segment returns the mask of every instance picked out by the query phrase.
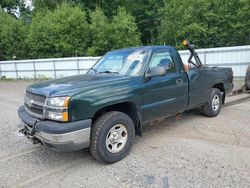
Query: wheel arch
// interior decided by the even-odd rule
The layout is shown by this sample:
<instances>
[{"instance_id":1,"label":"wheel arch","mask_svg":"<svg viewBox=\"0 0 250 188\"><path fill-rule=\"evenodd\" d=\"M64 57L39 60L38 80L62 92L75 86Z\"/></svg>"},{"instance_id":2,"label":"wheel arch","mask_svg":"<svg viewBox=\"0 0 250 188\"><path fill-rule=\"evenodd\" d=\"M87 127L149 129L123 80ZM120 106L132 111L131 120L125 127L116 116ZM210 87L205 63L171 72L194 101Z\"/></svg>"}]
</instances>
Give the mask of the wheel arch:
<instances>
[{"instance_id":1,"label":"wheel arch","mask_svg":"<svg viewBox=\"0 0 250 188\"><path fill-rule=\"evenodd\" d=\"M214 87L211 88L217 88L218 89L223 93L222 98L222 102L224 105L225 99L225 94L226 96L225 92L225 88L223 83L218 83L212 86Z\"/></svg>"},{"instance_id":2,"label":"wheel arch","mask_svg":"<svg viewBox=\"0 0 250 188\"><path fill-rule=\"evenodd\" d=\"M123 102L106 106L96 111L92 119L93 123L94 122L102 115L107 112L113 111L117 111L122 112L128 115L133 121L135 127L135 131L137 135L142 136L141 118L140 114L137 109L136 106L133 102L129 102Z\"/></svg>"}]
</instances>

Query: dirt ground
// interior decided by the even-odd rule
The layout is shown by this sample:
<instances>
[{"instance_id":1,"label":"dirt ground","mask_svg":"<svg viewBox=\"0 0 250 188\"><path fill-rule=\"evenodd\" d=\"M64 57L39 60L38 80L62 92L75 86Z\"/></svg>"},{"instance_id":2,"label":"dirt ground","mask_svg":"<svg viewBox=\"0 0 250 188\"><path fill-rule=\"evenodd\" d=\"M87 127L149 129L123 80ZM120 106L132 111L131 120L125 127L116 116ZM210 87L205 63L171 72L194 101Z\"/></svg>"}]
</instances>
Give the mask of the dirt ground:
<instances>
[{"instance_id":1,"label":"dirt ground","mask_svg":"<svg viewBox=\"0 0 250 188\"><path fill-rule=\"evenodd\" d=\"M25 87L31 83L27 82L6 82L0 81L0 175L0 187L94 187L183 187L250 187L250 94L244 94L228 97L226 106L222 110L220 115L214 118L209 118L202 115L199 111L195 110L184 113L180 116L171 118L155 124L145 129L142 137L137 137L131 152L125 159L117 163L110 165L105 165L94 160L87 150L71 153L60 153L54 152L40 145L34 145L24 137L20 136L17 131L17 124L20 122L17 114L17 109L23 102ZM238 99L245 99L238 102L232 102Z\"/></svg>"}]
</instances>

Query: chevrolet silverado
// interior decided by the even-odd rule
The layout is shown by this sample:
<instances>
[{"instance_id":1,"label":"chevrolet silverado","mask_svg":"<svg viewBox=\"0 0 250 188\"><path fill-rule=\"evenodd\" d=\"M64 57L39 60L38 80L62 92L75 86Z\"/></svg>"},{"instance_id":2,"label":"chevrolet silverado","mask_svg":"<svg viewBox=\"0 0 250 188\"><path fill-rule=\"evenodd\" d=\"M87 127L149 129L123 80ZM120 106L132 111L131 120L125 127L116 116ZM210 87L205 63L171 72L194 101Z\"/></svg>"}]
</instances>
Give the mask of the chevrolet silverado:
<instances>
[{"instance_id":1,"label":"chevrolet silverado","mask_svg":"<svg viewBox=\"0 0 250 188\"><path fill-rule=\"evenodd\" d=\"M22 123L20 131L35 143L40 143L58 151L73 151L88 148L93 156L98 160L107 163L113 163L119 161L129 153L136 134L141 136L143 127L151 122L160 118L172 116L190 109L201 107L203 114L210 117L214 117L218 115L225 100L226 95L232 91L233 87L233 73L231 68L223 68L204 66L200 60L192 45L191 46L186 40L183 44L190 50L189 67L185 67L179 54L175 47L167 46L151 46L123 49L109 52L105 55L85 74L50 80L33 84L27 87L23 105L17 110Z\"/></svg>"}]
</instances>

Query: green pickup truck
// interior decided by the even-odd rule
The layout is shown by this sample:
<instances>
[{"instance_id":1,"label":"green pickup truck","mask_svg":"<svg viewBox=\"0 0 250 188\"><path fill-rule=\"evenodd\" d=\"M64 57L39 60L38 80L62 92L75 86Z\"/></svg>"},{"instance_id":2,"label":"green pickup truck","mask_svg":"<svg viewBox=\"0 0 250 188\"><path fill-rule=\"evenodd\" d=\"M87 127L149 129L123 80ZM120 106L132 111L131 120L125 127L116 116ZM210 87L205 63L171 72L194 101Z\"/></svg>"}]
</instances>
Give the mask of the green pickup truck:
<instances>
[{"instance_id":1,"label":"green pickup truck","mask_svg":"<svg viewBox=\"0 0 250 188\"><path fill-rule=\"evenodd\" d=\"M226 95L232 91L233 87L233 73L231 68L208 67L201 64L200 59L191 45L186 44L191 53L189 60L189 70L185 69L184 65L178 52L174 47L168 46L151 46L123 49L109 52L105 55L85 74L51 80L33 84L27 87L23 106L19 107L18 113L21 120L20 131L35 143L40 143L58 151L74 151L89 148L92 155L98 160L107 163L114 163L124 158L129 152L131 148L136 134L141 136L143 127L153 121L165 117L172 116L190 109L201 107L204 114L210 117L213 117L218 115L225 100Z\"/></svg>"}]
</instances>

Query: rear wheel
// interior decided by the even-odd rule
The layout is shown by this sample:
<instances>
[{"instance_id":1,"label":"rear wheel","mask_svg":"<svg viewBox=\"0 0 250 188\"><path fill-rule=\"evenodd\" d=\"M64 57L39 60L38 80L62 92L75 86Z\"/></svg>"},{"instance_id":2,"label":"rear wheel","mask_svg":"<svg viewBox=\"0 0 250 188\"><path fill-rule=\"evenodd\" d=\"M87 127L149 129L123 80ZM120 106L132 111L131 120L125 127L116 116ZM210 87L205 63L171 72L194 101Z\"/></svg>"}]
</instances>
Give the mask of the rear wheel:
<instances>
[{"instance_id":1,"label":"rear wheel","mask_svg":"<svg viewBox=\"0 0 250 188\"><path fill-rule=\"evenodd\" d=\"M220 112L222 104L222 95L220 90L216 88L212 88L210 96L206 105L204 105L202 109L204 114L210 117L214 117L218 115Z\"/></svg>"},{"instance_id":2,"label":"rear wheel","mask_svg":"<svg viewBox=\"0 0 250 188\"><path fill-rule=\"evenodd\" d=\"M112 111L106 113L98 118L94 124L91 131L90 150L91 154L98 160L102 162L109 163L113 163L118 161L124 158L129 152L132 146L133 141L135 136L135 131L133 122L131 118L127 115L121 112L116 111Z\"/></svg>"}]
</instances>

